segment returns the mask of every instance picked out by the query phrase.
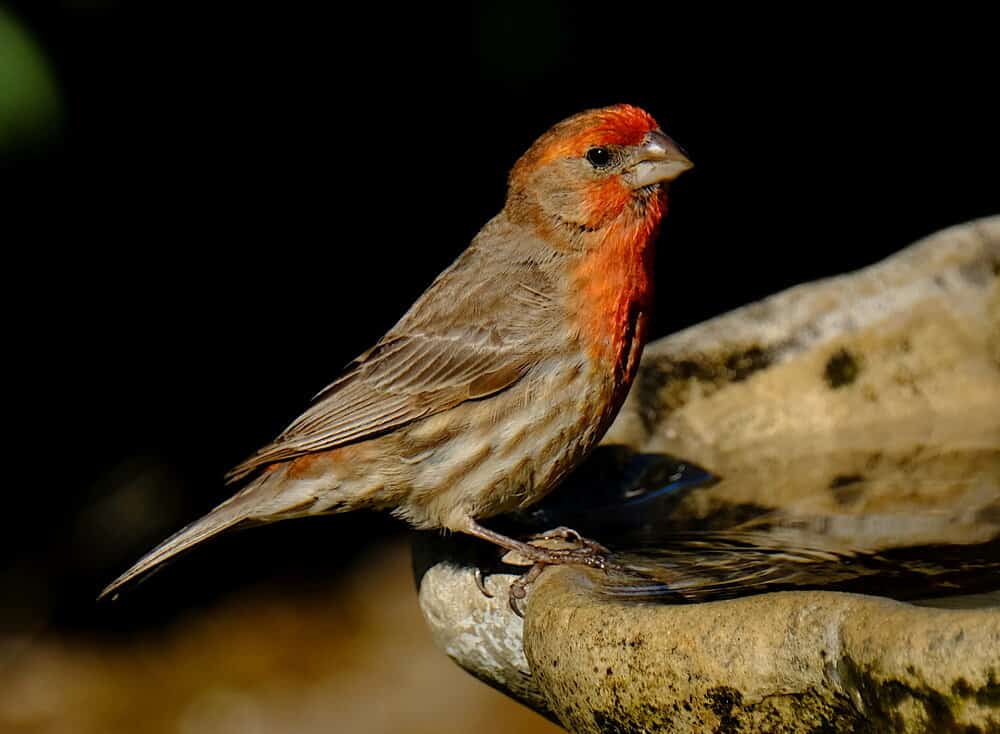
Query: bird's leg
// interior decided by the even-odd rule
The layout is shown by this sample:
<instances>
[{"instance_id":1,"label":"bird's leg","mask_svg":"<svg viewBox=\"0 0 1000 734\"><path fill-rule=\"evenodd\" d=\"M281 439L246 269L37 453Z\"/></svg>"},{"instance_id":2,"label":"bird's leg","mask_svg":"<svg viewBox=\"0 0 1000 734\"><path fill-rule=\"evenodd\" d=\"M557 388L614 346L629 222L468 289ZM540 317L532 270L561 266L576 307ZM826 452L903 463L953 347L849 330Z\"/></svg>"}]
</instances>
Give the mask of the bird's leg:
<instances>
[{"instance_id":1,"label":"bird's leg","mask_svg":"<svg viewBox=\"0 0 1000 734\"><path fill-rule=\"evenodd\" d=\"M515 602L525 597L527 586L535 580L545 566L552 565L577 564L604 570L608 567L608 550L598 543L586 539L574 530L562 527L534 536L535 540L562 539L576 543L579 547L567 549L550 549L519 541L486 528L470 519L467 526L463 529L465 533L492 543L510 551L514 551L533 563L532 568L511 585L509 601L512 609L521 617L521 613ZM477 576L477 585L486 596L492 596L485 590L481 570Z\"/></svg>"}]
</instances>

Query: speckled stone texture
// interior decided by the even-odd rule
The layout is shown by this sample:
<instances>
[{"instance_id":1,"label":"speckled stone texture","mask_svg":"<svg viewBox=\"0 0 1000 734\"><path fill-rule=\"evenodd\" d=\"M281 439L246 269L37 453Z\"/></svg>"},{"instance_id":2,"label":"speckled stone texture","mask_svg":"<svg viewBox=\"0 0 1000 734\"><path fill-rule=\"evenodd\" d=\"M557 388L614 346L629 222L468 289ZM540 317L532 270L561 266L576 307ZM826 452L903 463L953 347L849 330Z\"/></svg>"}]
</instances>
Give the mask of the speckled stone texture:
<instances>
[{"instance_id":1,"label":"speckled stone texture","mask_svg":"<svg viewBox=\"0 0 1000 734\"><path fill-rule=\"evenodd\" d=\"M829 553L834 565L857 549L877 554L904 549L978 547L995 556L1000 532L1000 216L943 231L863 271L796 287L649 345L634 389L604 443L621 445L642 456L676 456L709 470L718 480L614 518L595 537L615 549L641 538L668 537L673 528L764 528L779 546ZM627 600L608 592L607 577L586 569L548 568L530 590L523 622L507 608L506 590L517 569L484 559L482 546L463 538L423 535L414 544L421 607L439 646L468 671L576 732L957 732L1000 732L1000 592L1000 581L974 597L919 605L868 595L814 590L770 593L689 605ZM476 565L487 569L492 599L479 593L472 574ZM622 529L622 518L638 517L643 528ZM688 572L696 574L700 561L693 553Z\"/></svg>"},{"instance_id":2,"label":"speckled stone texture","mask_svg":"<svg viewBox=\"0 0 1000 734\"><path fill-rule=\"evenodd\" d=\"M436 564L423 577L420 588L420 603L437 645L464 668L477 677L537 710L546 711L549 704L532 679L531 669L523 647L523 621L512 613L507 603L507 589L516 576L501 574L489 576L485 585L494 596L487 598L480 592L467 569L446 564Z\"/></svg>"},{"instance_id":3,"label":"speckled stone texture","mask_svg":"<svg viewBox=\"0 0 1000 734\"><path fill-rule=\"evenodd\" d=\"M785 592L703 604L672 607L603 600L588 594L585 572L566 568L549 570L534 588L523 639L535 681L565 728L577 733L638 732L983 732L1000 730L1000 607L957 610L928 609L875 597L825 592Z\"/></svg>"},{"instance_id":4,"label":"speckled stone texture","mask_svg":"<svg viewBox=\"0 0 1000 734\"><path fill-rule=\"evenodd\" d=\"M604 443L618 443L679 456L723 474L730 460L743 464L749 451L757 460L783 462L789 454L780 439L794 438L809 455L822 456L833 450L865 449L877 442L889 450L910 450L949 439L934 428L940 417L958 415L981 426L981 444L994 449L1000 442L997 408L1000 395L1000 215L944 230L877 264L854 273L798 286L662 339L647 347L633 389Z\"/></svg>"}]
</instances>

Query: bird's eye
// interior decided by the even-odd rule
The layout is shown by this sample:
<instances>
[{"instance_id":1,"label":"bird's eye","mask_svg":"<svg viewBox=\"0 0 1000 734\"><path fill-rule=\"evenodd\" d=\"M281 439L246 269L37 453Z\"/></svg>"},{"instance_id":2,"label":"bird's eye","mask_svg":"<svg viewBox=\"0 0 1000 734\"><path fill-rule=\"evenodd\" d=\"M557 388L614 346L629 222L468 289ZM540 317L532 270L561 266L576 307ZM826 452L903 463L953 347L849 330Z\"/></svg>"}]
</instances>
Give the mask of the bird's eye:
<instances>
[{"instance_id":1,"label":"bird's eye","mask_svg":"<svg viewBox=\"0 0 1000 734\"><path fill-rule=\"evenodd\" d=\"M611 159L611 154L605 147L593 147L588 150L585 157L590 164L596 168L607 166Z\"/></svg>"}]
</instances>

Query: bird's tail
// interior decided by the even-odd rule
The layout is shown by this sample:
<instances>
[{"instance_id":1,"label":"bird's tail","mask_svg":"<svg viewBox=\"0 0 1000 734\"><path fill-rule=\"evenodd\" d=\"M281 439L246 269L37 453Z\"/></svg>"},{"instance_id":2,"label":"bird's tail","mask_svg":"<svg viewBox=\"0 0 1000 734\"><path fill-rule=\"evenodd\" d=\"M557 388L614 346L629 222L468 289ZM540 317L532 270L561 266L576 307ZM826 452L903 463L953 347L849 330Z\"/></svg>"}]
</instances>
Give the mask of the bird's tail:
<instances>
[{"instance_id":1,"label":"bird's tail","mask_svg":"<svg viewBox=\"0 0 1000 734\"><path fill-rule=\"evenodd\" d=\"M129 569L104 588L98 596L99 600L111 595L124 585L154 570L162 564L207 539L253 518L273 493L275 476L264 474L253 481L232 497L215 508L206 515L175 533L144 556Z\"/></svg>"}]
</instances>

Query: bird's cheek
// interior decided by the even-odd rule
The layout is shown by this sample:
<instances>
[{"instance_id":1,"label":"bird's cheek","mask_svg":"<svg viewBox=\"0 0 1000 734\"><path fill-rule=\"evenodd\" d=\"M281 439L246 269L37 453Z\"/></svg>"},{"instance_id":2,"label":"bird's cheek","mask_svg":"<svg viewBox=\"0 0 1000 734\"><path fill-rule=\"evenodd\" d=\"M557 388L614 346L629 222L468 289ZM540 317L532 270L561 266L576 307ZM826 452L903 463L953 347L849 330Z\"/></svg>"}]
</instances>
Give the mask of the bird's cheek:
<instances>
[{"instance_id":1,"label":"bird's cheek","mask_svg":"<svg viewBox=\"0 0 1000 734\"><path fill-rule=\"evenodd\" d=\"M624 211L632 195L632 191L623 183L619 177L614 177L604 181L595 183L589 186L584 195L584 204L587 226L593 229L599 228L607 222L616 218Z\"/></svg>"}]
</instances>

